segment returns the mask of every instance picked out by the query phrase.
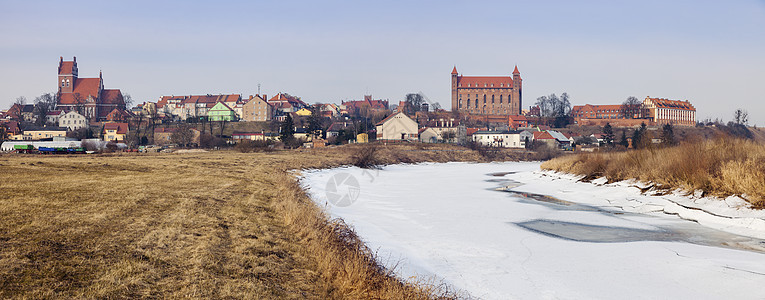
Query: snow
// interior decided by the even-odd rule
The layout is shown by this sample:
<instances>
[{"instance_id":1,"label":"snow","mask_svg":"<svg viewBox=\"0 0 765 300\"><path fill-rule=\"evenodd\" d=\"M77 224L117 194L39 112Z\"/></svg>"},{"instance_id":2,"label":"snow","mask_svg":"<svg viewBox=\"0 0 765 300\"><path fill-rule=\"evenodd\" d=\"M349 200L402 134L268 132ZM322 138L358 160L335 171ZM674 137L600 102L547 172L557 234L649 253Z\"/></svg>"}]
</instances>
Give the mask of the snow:
<instances>
[{"instance_id":1,"label":"snow","mask_svg":"<svg viewBox=\"0 0 765 300\"><path fill-rule=\"evenodd\" d=\"M606 184L604 179L590 183L578 182L579 177L539 170L539 163L513 162L509 163L453 163L386 166L383 170L364 170L353 167L302 171L301 181L313 199L333 216L342 218L354 228L371 249L376 250L383 263L390 267L397 266L396 273L402 278L437 278L475 297L486 299L621 299L691 298L698 299L765 299L765 289L760 284L765 278L765 243L759 239L765 237L764 212L747 209L741 199L731 198L718 200L674 193L662 196L641 194L639 188L647 185L636 181ZM345 202L339 201L337 195L346 195Z\"/></svg>"}]
</instances>

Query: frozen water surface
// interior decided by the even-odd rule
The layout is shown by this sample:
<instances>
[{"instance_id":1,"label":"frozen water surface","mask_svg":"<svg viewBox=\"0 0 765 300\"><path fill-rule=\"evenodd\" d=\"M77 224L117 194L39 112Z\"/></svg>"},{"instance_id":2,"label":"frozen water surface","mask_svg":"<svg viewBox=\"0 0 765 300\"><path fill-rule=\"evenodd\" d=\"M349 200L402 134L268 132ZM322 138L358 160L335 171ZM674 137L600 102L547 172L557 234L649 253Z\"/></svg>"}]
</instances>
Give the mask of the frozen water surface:
<instances>
[{"instance_id":1,"label":"frozen water surface","mask_svg":"<svg viewBox=\"0 0 765 300\"><path fill-rule=\"evenodd\" d=\"M463 163L396 165L377 170L350 168L304 171L302 181L312 198L334 217L340 217L353 226L368 245L390 266L398 264L397 274L403 278L435 276L475 297L487 299L654 299L660 298L727 299L765 299L765 273L764 212L746 209L739 199L718 200L673 194L658 196L642 195L640 183L579 183L576 177L539 171L539 162L477 164ZM339 197L348 200L337 205L334 200ZM333 178L355 178L341 183Z\"/></svg>"}]
</instances>

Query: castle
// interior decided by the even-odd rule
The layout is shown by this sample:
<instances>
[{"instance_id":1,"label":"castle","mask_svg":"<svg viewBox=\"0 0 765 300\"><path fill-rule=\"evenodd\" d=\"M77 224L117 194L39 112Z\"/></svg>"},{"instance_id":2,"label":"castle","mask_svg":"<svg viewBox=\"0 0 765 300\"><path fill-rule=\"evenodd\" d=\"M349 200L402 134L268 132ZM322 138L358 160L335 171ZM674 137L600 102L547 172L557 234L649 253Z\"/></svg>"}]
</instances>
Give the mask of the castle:
<instances>
[{"instance_id":1,"label":"castle","mask_svg":"<svg viewBox=\"0 0 765 300\"><path fill-rule=\"evenodd\" d=\"M76 57L71 61L64 61L61 56L58 68L58 76L57 109L68 111L74 110L83 115L90 121L96 121L105 119L108 114L116 108L124 110L126 106L120 89L104 89L102 74L99 72L99 78L79 78Z\"/></svg>"},{"instance_id":2,"label":"castle","mask_svg":"<svg viewBox=\"0 0 765 300\"><path fill-rule=\"evenodd\" d=\"M459 112L464 112L476 115L520 115L522 104L522 81L519 70L516 66L511 76L463 76L459 75L455 66L451 73L451 105L452 111Z\"/></svg>"}]
</instances>

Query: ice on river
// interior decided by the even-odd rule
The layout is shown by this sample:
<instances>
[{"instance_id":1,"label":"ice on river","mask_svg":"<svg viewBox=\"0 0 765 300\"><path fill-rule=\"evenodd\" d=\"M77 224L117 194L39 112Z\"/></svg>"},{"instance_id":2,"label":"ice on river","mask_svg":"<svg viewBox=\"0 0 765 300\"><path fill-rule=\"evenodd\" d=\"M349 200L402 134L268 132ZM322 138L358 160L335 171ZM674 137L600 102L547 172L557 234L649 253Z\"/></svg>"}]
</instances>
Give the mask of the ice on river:
<instances>
[{"instance_id":1,"label":"ice on river","mask_svg":"<svg viewBox=\"0 0 765 300\"><path fill-rule=\"evenodd\" d=\"M763 212L746 209L740 199L713 200L676 194L653 196L641 194L638 183L625 182L612 184L578 182L576 177L539 171L539 163L512 162L508 163L454 163L386 166L383 170L362 170L354 167L303 171L301 181L313 199L333 216L342 218L356 230L371 249L376 250L387 266L398 264L397 273L401 278L434 276L475 297L487 299L673 299L765 299L765 253Z\"/></svg>"}]
</instances>

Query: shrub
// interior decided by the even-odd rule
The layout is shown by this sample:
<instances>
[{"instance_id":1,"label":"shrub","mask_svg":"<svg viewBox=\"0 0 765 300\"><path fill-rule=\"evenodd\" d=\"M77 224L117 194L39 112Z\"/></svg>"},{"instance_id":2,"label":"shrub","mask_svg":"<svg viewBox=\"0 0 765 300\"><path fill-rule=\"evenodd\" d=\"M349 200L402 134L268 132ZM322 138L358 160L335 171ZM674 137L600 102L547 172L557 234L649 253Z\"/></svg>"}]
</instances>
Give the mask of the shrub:
<instances>
[{"instance_id":1,"label":"shrub","mask_svg":"<svg viewBox=\"0 0 765 300\"><path fill-rule=\"evenodd\" d=\"M380 162L377 156L377 146L371 144L367 144L357 149L351 158L351 163L355 166L362 168L372 169L373 168L379 168Z\"/></svg>"}]
</instances>

